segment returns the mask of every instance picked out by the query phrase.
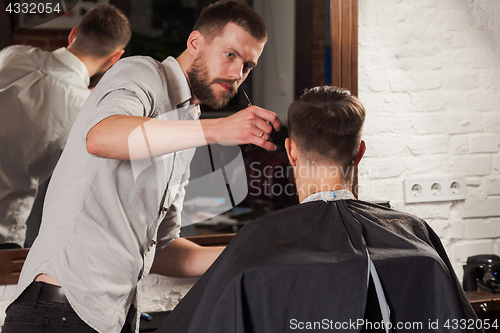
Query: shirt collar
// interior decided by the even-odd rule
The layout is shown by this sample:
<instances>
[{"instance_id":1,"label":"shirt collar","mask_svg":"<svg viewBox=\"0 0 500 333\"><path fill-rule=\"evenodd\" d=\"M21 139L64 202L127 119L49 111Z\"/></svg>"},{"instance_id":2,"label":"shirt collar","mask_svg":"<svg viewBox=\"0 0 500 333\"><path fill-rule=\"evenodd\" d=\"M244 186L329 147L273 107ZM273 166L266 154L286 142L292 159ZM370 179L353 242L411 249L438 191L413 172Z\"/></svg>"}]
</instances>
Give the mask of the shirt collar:
<instances>
[{"instance_id":1,"label":"shirt collar","mask_svg":"<svg viewBox=\"0 0 500 333\"><path fill-rule=\"evenodd\" d=\"M191 100L191 91L188 82L184 73L182 69L176 59L172 57L169 57L162 62L167 72L167 79L169 87L169 91L171 91L173 95L173 99L176 106L181 106Z\"/></svg>"},{"instance_id":2,"label":"shirt collar","mask_svg":"<svg viewBox=\"0 0 500 333\"><path fill-rule=\"evenodd\" d=\"M90 79L89 74L87 68L84 64L79 58L69 51L64 47L62 47L53 52L53 55L62 63L77 73L82 79L87 87L88 87L90 83Z\"/></svg>"},{"instance_id":3,"label":"shirt collar","mask_svg":"<svg viewBox=\"0 0 500 333\"><path fill-rule=\"evenodd\" d=\"M346 190L339 190L337 191L326 191L314 193L310 195L301 202L302 203L300 204L309 202L322 200L326 202L329 201L342 200L355 199L354 195L350 191Z\"/></svg>"},{"instance_id":4,"label":"shirt collar","mask_svg":"<svg viewBox=\"0 0 500 333\"><path fill-rule=\"evenodd\" d=\"M198 105L193 105L193 107L188 110L186 110L186 113L180 118L183 120L198 120L200 117L201 113L200 106Z\"/></svg>"}]
</instances>

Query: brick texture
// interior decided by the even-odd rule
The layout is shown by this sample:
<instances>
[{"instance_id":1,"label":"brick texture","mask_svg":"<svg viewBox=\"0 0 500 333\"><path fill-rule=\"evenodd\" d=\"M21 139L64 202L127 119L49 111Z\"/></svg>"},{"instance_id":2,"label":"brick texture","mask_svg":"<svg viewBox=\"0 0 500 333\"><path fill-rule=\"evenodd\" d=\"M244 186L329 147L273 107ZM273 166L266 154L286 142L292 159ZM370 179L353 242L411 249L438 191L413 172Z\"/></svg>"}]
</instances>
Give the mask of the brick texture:
<instances>
[{"instance_id":1,"label":"brick texture","mask_svg":"<svg viewBox=\"0 0 500 333\"><path fill-rule=\"evenodd\" d=\"M500 177L493 177L487 179L487 194L490 195L500 195Z\"/></svg>"},{"instance_id":2,"label":"brick texture","mask_svg":"<svg viewBox=\"0 0 500 333\"><path fill-rule=\"evenodd\" d=\"M465 230L464 234L466 239L473 239L496 238L500 238L500 219L490 219L470 220L466 220L465 225Z\"/></svg>"},{"instance_id":3,"label":"brick texture","mask_svg":"<svg viewBox=\"0 0 500 333\"><path fill-rule=\"evenodd\" d=\"M475 135L471 136L470 141L470 153L495 153L499 151L500 139L500 134L484 134L480 135Z\"/></svg>"},{"instance_id":4,"label":"brick texture","mask_svg":"<svg viewBox=\"0 0 500 333\"><path fill-rule=\"evenodd\" d=\"M66 47L68 44L68 36L71 30L58 30L36 29L30 29L19 32L13 33L13 40L12 44L21 44L34 46L46 51L53 51L61 47Z\"/></svg>"},{"instance_id":5,"label":"brick texture","mask_svg":"<svg viewBox=\"0 0 500 333\"><path fill-rule=\"evenodd\" d=\"M500 15L499 2L490 0L464 1L447 0L439 1L385 0L379 1L359 0L359 97L368 112L364 130L364 139L367 143L366 159L360 166L360 198L370 200L389 200L394 208L426 218L439 234L457 272L461 278L463 264L468 256L485 253L500 254L500 83L500 27L495 23ZM411 176L467 175L467 199L461 201L441 203L405 204L402 193L404 179Z\"/></svg>"},{"instance_id":6,"label":"brick texture","mask_svg":"<svg viewBox=\"0 0 500 333\"><path fill-rule=\"evenodd\" d=\"M492 253L493 247L493 240L489 239L483 239L485 240L463 241L459 242L455 247L455 255L458 262L465 263L468 257L475 255Z\"/></svg>"}]
</instances>

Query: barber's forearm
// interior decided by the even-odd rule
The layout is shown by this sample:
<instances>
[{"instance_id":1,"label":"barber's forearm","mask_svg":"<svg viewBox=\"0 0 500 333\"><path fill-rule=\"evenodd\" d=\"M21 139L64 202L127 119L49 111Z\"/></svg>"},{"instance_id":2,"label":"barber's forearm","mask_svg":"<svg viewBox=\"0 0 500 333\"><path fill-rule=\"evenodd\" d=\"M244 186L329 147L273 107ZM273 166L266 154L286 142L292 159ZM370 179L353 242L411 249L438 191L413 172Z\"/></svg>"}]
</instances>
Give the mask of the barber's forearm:
<instances>
[{"instance_id":1,"label":"barber's forearm","mask_svg":"<svg viewBox=\"0 0 500 333\"><path fill-rule=\"evenodd\" d=\"M127 160L132 159L139 159L151 157L200 146L208 144L199 120L185 121L175 121L155 119L135 116L115 115L105 119L93 127L87 134L87 151L92 154L100 157Z\"/></svg>"},{"instance_id":2,"label":"barber's forearm","mask_svg":"<svg viewBox=\"0 0 500 333\"><path fill-rule=\"evenodd\" d=\"M87 152L100 157L126 160L133 159L141 159L214 143L219 143L225 145L235 145L251 143L268 150L275 150L277 146L270 141L270 134L273 127L278 131L281 125L275 113L253 106L225 118L184 121L176 121L153 119L145 117L118 115L110 116L97 124L87 133Z\"/></svg>"},{"instance_id":3,"label":"barber's forearm","mask_svg":"<svg viewBox=\"0 0 500 333\"><path fill-rule=\"evenodd\" d=\"M151 271L153 273L174 277L192 277L201 276L211 265L217 258L224 249L224 247L203 247L185 239L179 238L174 241L156 256Z\"/></svg>"}]
</instances>

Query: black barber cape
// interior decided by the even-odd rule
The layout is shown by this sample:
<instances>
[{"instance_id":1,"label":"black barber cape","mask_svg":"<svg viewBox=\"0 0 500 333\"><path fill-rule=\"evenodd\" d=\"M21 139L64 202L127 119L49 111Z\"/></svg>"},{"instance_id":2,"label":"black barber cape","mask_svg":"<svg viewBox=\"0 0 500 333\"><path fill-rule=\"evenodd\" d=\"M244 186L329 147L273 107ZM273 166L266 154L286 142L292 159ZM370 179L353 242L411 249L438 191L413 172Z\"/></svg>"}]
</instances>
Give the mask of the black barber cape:
<instances>
[{"instance_id":1,"label":"black barber cape","mask_svg":"<svg viewBox=\"0 0 500 333\"><path fill-rule=\"evenodd\" d=\"M366 313L376 311L380 304L368 292L368 253L377 270L390 311L391 332L483 332L479 329L463 329L465 319L470 323L477 318L454 272L439 238L423 220L411 215L357 200L337 200L308 202L281 210L256 219L241 229L220 256L171 313L156 332L163 333L216 333L322 331L337 331L348 332L373 331L382 326L366 319Z\"/></svg>"}]
</instances>

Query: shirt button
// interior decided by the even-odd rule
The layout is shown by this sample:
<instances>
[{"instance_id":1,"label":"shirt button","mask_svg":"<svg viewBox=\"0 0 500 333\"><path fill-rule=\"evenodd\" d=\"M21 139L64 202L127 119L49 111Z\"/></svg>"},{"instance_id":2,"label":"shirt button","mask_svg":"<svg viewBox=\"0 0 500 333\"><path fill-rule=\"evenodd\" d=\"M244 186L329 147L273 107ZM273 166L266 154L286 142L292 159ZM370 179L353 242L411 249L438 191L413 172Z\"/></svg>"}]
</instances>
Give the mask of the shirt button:
<instances>
[{"instance_id":1,"label":"shirt button","mask_svg":"<svg viewBox=\"0 0 500 333\"><path fill-rule=\"evenodd\" d=\"M162 207L162 212L168 212L169 210L170 209L166 207Z\"/></svg>"}]
</instances>

